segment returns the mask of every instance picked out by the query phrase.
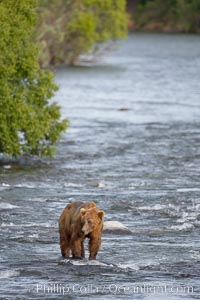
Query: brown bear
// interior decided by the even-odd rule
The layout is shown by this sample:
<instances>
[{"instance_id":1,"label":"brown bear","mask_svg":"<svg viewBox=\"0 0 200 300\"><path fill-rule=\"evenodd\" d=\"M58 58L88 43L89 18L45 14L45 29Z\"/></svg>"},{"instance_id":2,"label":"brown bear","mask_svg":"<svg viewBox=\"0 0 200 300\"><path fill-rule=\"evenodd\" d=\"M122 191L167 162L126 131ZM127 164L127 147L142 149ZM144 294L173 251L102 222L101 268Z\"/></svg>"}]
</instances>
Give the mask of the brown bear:
<instances>
[{"instance_id":1,"label":"brown bear","mask_svg":"<svg viewBox=\"0 0 200 300\"><path fill-rule=\"evenodd\" d=\"M103 227L103 223L104 211L99 210L94 202L82 203L84 202L75 202L67 205L62 212L59 221L60 245L62 256L66 257L70 256L71 251L73 258L85 258L84 243L85 238L90 238L89 245L89 259L91 260L95 259L101 244L101 236Z\"/></svg>"}]
</instances>

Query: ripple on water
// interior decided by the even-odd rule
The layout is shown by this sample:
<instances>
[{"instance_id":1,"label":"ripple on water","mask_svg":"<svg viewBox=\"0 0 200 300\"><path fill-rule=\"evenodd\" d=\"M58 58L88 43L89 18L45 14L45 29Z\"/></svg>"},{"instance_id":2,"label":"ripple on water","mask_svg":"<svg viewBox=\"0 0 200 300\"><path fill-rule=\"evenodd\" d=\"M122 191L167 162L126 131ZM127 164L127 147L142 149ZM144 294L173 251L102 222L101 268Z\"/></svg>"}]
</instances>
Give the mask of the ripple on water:
<instances>
[{"instance_id":1,"label":"ripple on water","mask_svg":"<svg viewBox=\"0 0 200 300\"><path fill-rule=\"evenodd\" d=\"M11 209L19 208L19 206L13 205L9 203L4 202L0 202L0 210L3 210L6 209L4 210Z\"/></svg>"},{"instance_id":2,"label":"ripple on water","mask_svg":"<svg viewBox=\"0 0 200 300\"><path fill-rule=\"evenodd\" d=\"M0 279L6 279L12 277L16 277L20 275L20 271L18 270L0 270Z\"/></svg>"}]
</instances>

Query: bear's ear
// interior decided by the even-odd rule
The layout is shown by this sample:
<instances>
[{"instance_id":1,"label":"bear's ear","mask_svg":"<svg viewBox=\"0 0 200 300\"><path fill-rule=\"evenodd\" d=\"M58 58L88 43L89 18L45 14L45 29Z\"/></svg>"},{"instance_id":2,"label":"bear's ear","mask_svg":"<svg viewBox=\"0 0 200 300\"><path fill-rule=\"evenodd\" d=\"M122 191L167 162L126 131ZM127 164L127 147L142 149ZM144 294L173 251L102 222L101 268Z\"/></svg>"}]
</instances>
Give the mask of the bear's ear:
<instances>
[{"instance_id":1,"label":"bear's ear","mask_svg":"<svg viewBox=\"0 0 200 300\"><path fill-rule=\"evenodd\" d=\"M102 220L104 215L104 211L99 211L98 213L98 217Z\"/></svg>"},{"instance_id":2,"label":"bear's ear","mask_svg":"<svg viewBox=\"0 0 200 300\"><path fill-rule=\"evenodd\" d=\"M86 209L85 208L81 208L80 211L81 215L84 215L86 213Z\"/></svg>"},{"instance_id":3,"label":"bear's ear","mask_svg":"<svg viewBox=\"0 0 200 300\"><path fill-rule=\"evenodd\" d=\"M92 202L89 202L88 204L88 208L91 208L96 207L96 203Z\"/></svg>"}]
</instances>

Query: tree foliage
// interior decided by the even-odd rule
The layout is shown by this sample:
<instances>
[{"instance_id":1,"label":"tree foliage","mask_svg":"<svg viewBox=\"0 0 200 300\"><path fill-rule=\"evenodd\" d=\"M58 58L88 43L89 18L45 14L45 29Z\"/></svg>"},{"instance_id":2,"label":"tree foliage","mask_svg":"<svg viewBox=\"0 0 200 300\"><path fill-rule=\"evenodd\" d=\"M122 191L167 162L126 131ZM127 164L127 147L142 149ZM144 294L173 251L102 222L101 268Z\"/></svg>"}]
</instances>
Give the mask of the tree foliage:
<instances>
[{"instance_id":1,"label":"tree foliage","mask_svg":"<svg viewBox=\"0 0 200 300\"><path fill-rule=\"evenodd\" d=\"M200 32L200 0L168 0L164 1L160 0L139 0L137 8L134 14L134 19L137 27L147 29L149 28L161 30L165 29L170 31L172 30L184 32Z\"/></svg>"},{"instance_id":2,"label":"tree foliage","mask_svg":"<svg viewBox=\"0 0 200 300\"><path fill-rule=\"evenodd\" d=\"M39 21L36 33L36 39L39 43L41 48L40 55L40 62L44 65L53 65L67 63L75 64L78 60L81 54L85 54L92 49L94 50L98 49L99 44L106 42L110 40L114 40L126 37L127 27L126 0L52 0L52 1L40 0L39 15Z\"/></svg>"},{"instance_id":3,"label":"tree foliage","mask_svg":"<svg viewBox=\"0 0 200 300\"><path fill-rule=\"evenodd\" d=\"M25 153L37 155L53 155L54 146L61 133L67 126L67 120L59 121L60 117L60 109L55 103L49 104L48 101L54 94L58 87L54 83L52 73L41 69L38 63L38 51L32 42L32 33L35 22L35 9L37 4L37 0L0 0L0 153L16 157Z\"/></svg>"}]
</instances>

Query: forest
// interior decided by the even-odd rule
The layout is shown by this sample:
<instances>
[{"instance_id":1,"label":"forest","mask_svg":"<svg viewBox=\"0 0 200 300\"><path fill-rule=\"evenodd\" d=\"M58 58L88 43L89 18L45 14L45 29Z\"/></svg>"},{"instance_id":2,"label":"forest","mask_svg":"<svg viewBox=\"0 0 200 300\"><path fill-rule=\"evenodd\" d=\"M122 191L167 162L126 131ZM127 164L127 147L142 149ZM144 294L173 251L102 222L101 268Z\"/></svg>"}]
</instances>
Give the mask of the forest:
<instances>
[{"instance_id":1,"label":"forest","mask_svg":"<svg viewBox=\"0 0 200 300\"><path fill-rule=\"evenodd\" d=\"M163 32L169 32L200 33L200 0L165 0L167 1L159 0L135 0L127 2L128 10L131 18L129 27L132 31Z\"/></svg>"}]
</instances>

